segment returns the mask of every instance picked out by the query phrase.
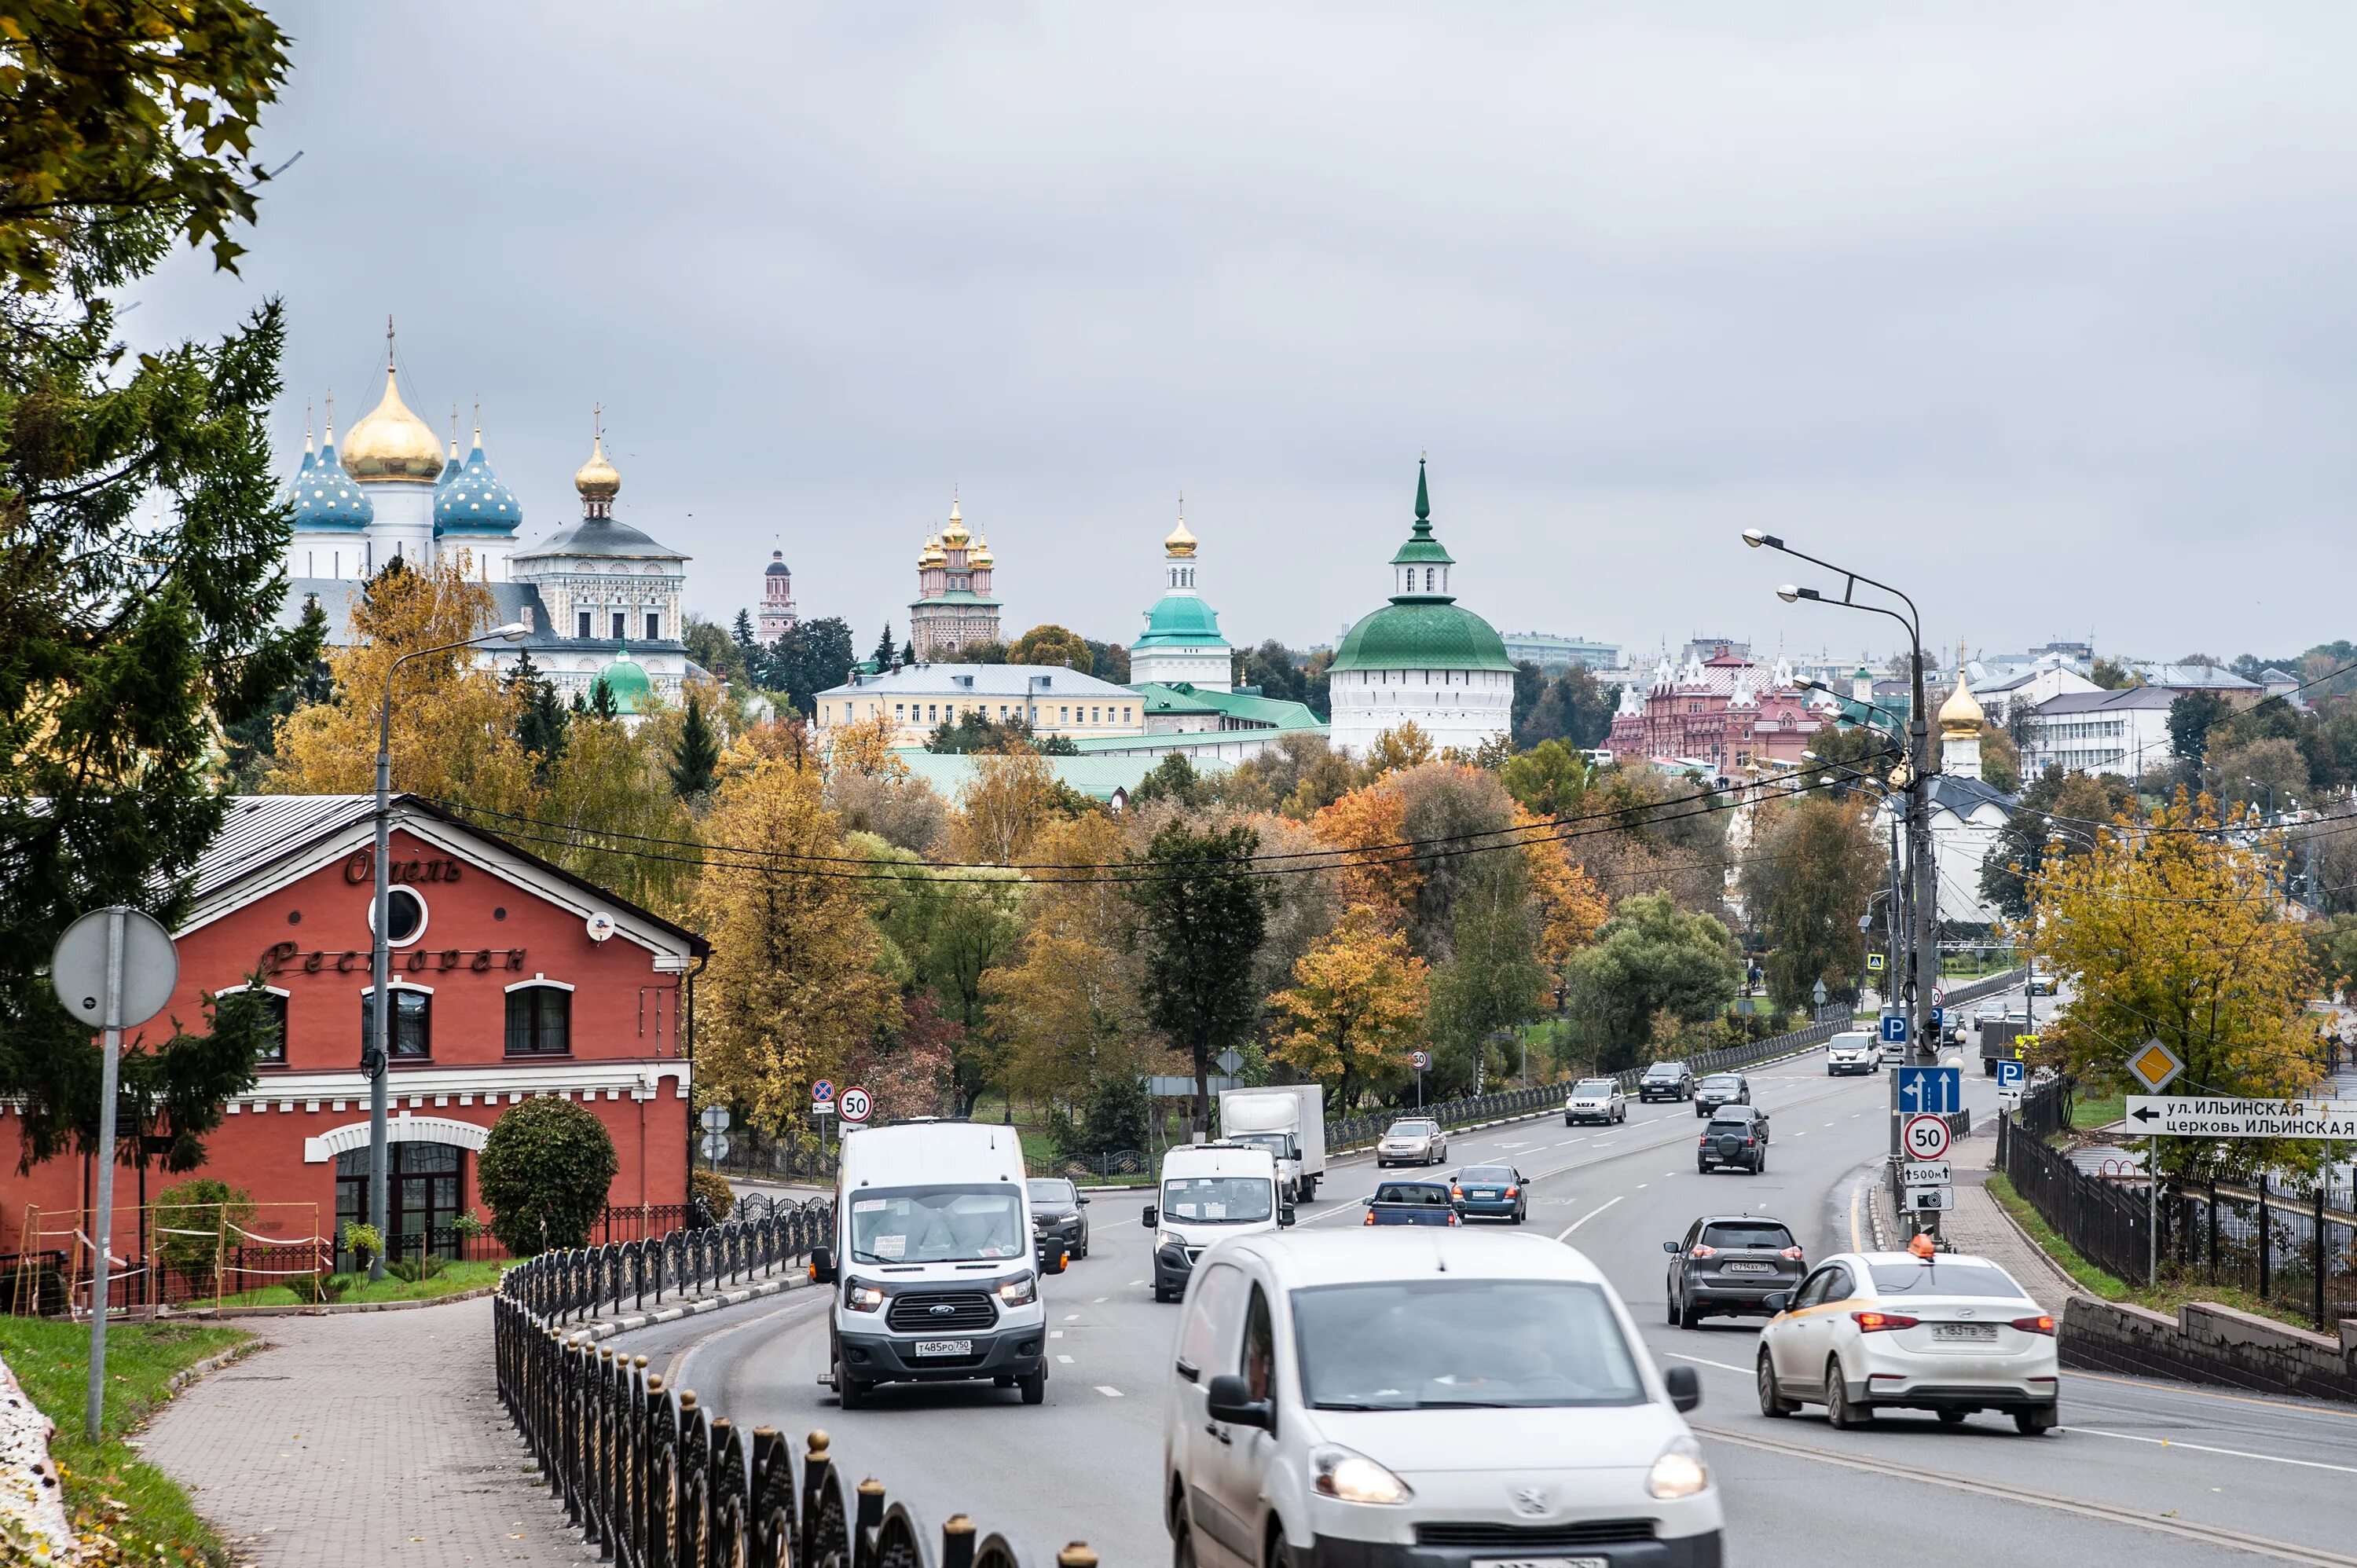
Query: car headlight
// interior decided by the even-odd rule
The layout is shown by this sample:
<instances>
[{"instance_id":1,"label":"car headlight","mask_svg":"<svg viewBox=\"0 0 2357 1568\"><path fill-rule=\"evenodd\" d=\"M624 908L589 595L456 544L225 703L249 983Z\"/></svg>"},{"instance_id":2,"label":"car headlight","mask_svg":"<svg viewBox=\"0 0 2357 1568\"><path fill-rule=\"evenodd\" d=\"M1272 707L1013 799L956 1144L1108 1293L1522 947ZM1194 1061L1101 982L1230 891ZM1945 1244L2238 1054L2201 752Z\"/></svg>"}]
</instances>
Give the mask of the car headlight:
<instances>
[{"instance_id":1,"label":"car headlight","mask_svg":"<svg viewBox=\"0 0 2357 1568\"><path fill-rule=\"evenodd\" d=\"M881 1308L886 1299L886 1294L877 1286L854 1282L845 1286L845 1305L851 1310L860 1312L875 1312Z\"/></svg>"},{"instance_id":2,"label":"car headlight","mask_svg":"<svg viewBox=\"0 0 2357 1568\"><path fill-rule=\"evenodd\" d=\"M1337 1446L1324 1446L1312 1455L1317 1492L1347 1502L1380 1505L1395 1505L1408 1502L1415 1494L1405 1483L1382 1465L1352 1451Z\"/></svg>"},{"instance_id":3,"label":"car headlight","mask_svg":"<svg viewBox=\"0 0 2357 1568\"><path fill-rule=\"evenodd\" d=\"M1655 1460L1648 1476L1648 1492L1657 1499L1672 1500L1687 1498L1706 1490L1710 1485L1709 1473L1696 1444L1688 1436L1674 1439Z\"/></svg>"},{"instance_id":4,"label":"car headlight","mask_svg":"<svg viewBox=\"0 0 2357 1568\"><path fill-rule=\"evenodd\" d=\"M1036 1276L1028 1273L1002 1282L996 1286L996 1295L1003 1305L1018 1306L1031 1304L1038 1299Z\"/></svg>"},{"instance_id":5,"label":"car headlight","mask_svg":"<svg viewBox=\"0 0 2357 1568\"><path fill-rule=\"evenodd\" d=\"M1071 1223L1077 1222L1081 1217L1076 1209L1058 1216L1059 1223Z\"/></svg>"}]
</instances>

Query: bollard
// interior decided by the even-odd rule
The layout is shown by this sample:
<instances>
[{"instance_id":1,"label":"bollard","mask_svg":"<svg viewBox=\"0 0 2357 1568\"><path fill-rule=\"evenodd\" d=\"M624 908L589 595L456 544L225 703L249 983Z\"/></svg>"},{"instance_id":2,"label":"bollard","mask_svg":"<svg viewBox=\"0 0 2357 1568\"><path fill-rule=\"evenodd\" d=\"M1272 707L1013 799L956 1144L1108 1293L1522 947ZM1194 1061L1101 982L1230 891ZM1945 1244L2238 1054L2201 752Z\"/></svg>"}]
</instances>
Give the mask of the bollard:
<instances>
[{"instance_id":1,"label":"bollard","mask_svg":"<svg viewBox=\"0 0 2357 1568\"><path fill-rule=\"evenodd\" d=\"M943 1544L942 1568L972 1568L976 1544L976 1534L974 1525L969 1517L961 1513L950 1517L943 1525Z\"/></svg>"},{"instance_id":2,"label":"bollard","mask_svg":"<svg viewBox=\"0 0 2357 1568\"><path fill-rule=\"evenodd\" d=\"M885 1508L886 1487L880 1479L871 1477L858 1483L856 1489L856 1527L862 1530L873 1530L881 1524Z\"/></svg>"},{"instance_id":3,"label":"bollard","mask_svg":"<svg viewBox=\"0 0 2357 1568\"><path fill-rule=\"evenodd\" d=\"M1084 1542L1073 1541L1058 1553L1058 1568L1097 1568L1098 1561L1097 1555Z\"/></svg>"}]
</instances>

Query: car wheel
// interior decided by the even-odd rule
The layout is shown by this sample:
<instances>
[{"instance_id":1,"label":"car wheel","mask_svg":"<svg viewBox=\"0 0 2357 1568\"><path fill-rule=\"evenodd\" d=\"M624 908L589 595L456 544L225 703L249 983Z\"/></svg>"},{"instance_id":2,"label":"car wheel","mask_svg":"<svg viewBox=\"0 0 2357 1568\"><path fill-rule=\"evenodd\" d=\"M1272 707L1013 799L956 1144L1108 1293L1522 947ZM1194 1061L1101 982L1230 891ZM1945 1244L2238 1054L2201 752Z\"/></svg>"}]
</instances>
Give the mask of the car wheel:
<instances>
[{"instance_id":1,"label":"car wheel","mask_svg":"<svg viewBox=\"0 0 2357 1568\"><path fill-rule=\"evenodd\" d=\"M2014 1416L2017 1431L2023 1435L2033 1436L2043 1435L2060 1423L2059 1405L2050 1404L2015 1411Z\"/></svg>"},{"instance_id":2,"label":"car wheel","mask_svg":"<svg viewBox=\"0 0 2357 1568\"><path fill-rule=\"evenodd\" d=\"M1787 1418L1798 1409L1797 1402L1787 1399L1781 1395L1770 1356L1763 1346L1757 1356L1757 1386L1760 1411L1763 1416L1770 1418Z\"/></svg>"},{"instance_id":3,"label":"car wheel","mask_svg":"<svg viewBox=\"0 0 2357 1568\"><path fill-rule=\"evenodd\" d=\"M1962 1410L1943 1409L1935 1412L1937 1419L1943 1426L1959 1426L1965 1421L1969 1412Z\"/></svg>"},{"instance_id":4,"label":"car wheel","mask_svg":"<svg viewBox=\"0 0 2357 1568\"><path fill-rule=\"evenodd\" d=\"M1695 1307L1690 1298L1681 1296L1678 1306L1677 1326L1683 1329L1691 1330L1698 1326L1702 1316Z\"/></svg>"},{"instance_id":5,"label":"car wheel","mask_svg":"<svg viewBox=\"0 0 2357 1568\"><path fill-rule=\"evenodd\" d=\"M1753 1174L1763 1174L1765 1169L1766 1151L1764 1147L1758 1152L1753 1167Z\"/></svg>"},{"instance_id":6,"label":"car wheel","mask_svg":"<svg viewBox=\"0 0 2357 1568\"><path fill-rule=\"evenodd\" d=\"M1851 1402L1838 1360L1829 1359L1826 1370L1826 1406L1828 1423L1836 1429L1854 1430L1868 1424L1872 1415L1871 1410L1856 1406Z\"/></svg>"},{"instance_id":7,"label":"car wheel","mask_svg":"<svg viewBox=\"0 0 2357 1568\"><path fill-rule=\"evenodd\" d=\"M1665 1280L1665 1322L1672 1326L1679 1326L1679 1311L1674 1280Z\"/></svg>"},{"instance_id":8,"label":"car wheel","mask_svg":"<svg viewBox=\"0 0 2357 1568\"><path fill-rule=\"evenodd\" d=\"M871 1401L873 1385L850 1377L843 1371L838 1364L835 1375L839 1408L845 1411L856 1410L867 1407Z\"/></svg>"},{"instance_id":9,"label":"car wheel","mask_svg":"<svg viewBox=\"0 0 2357 1568\"><path fill-rule=\"evenodd\" d=\"M1565 1118L1565 1124L1567 1128L1576 1124L1573 1117L1566 1115Z\"/></svg>"},{"instance_id":10,"label":"car wheel","mask_svg":"<svg viewBox=\"0 0 2357 1568\"><path fill-rule=\"evenodd\" d=\"M1026 1405L1039 1405L1043 1403L1047 1379L1046 1367L1044 1361L1038 1369L1018 1380L1021 1401Z\"/></svg>"},{"instance_id":11,"label":"car wheel","mask_svg":"<svg viewBox=\"0 0 2357 1568\"><path fill-rule=\"evenodd\" d=\"M1153 1294L1155 1302L1158 1304L1167 1304L1174 1299L1173 1294L1166 1288L1158 1283L1154 1286Z\"/></svg>"}]
</instances>

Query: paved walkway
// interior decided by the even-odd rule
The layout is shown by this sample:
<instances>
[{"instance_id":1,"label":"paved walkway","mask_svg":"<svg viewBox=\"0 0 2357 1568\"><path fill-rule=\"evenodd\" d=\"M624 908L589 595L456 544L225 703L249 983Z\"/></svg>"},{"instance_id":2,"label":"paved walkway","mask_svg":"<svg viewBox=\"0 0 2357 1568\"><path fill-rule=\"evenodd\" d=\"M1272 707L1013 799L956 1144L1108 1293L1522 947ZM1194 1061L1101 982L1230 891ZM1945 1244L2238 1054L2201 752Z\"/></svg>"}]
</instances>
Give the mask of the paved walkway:
<instances>
[{"instance_id":1,"label":"paved walkway","mask_svg":"<svg viewBox=\"0 0 2357 1568\"><path fill-rule=\"evenodd\" d=\"M2038 1300L2059 1310L2064 1296L2085 1294L2073 1279L2026 1238L1985 1187L1996 1150L1994 1135L1977 1135L1955 1142L1951 1150L1955 1208L1942 1216L1942 1233L1954 1250L1988 1258L2005 1269ZM1887 1179L1875 1183L1876 1203L1886 1235L1896 1240L1912 1233L1900 1224Z\"/></svg>"},{"instance_id":2,"label":"paved walkway","mask_svg":"<svg viewBox=\"0 0 2357 1568\"><path fill-rule=\"evenodd\" d=\"M555 1508L496 1400L489 1298L391 1313L252 1320L248 1325L271 1345L197 1382L158 1414L145 1438L145 1454L190 1489L197 1508L230 1541L236 1562L262 1568L374 1568L378 1565L573 1564L592 1560Z\"/></svg>"}]
</instances>

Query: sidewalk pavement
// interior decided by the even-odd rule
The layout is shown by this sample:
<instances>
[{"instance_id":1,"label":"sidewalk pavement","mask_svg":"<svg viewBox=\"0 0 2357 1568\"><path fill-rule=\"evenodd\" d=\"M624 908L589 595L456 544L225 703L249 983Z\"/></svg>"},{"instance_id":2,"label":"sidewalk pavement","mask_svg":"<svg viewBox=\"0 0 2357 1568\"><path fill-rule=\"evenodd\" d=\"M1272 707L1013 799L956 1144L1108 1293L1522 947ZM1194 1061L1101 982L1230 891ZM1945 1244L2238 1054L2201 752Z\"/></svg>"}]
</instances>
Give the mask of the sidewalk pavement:
<instances>
[{"instance_id":1,"label":"sidewalk pavement","mask_svg":"<svg viewBox=\"0 0 2357 1568\"><path fill-rule=\"evenodd\" d=\"M570 1565L592 1560L551 1498L497 1398L491 1348L491 1300L480 1298L394 1314L270 1319L261 1329L269 1345L190 1387L156 1416L145 1438L144 1455L189 1488L196 1507L231 1543L234 1562L260 1568L374 1568L384 1563L444 1568L475 1564Z\"/></svg>"},{"instance_id":2,"label":"sidewalk pavement","mask_svg":"<svg viewBox=\"0 0 2357 1568\"><path fill-rule=\"evenodd\" d=\"M1985 1187L1995 1159L1996 1143L1993 1135L1976 1135L1955 1142L1951 1152L1955 1207L1941 1217L1941 1231L1954 1251L1986 1257L2000 1265L2042 1304L2051 1302L2058 1312L2064 1297L2088 1294L2022 1232ZM1878 1218L1894 1247L1910 1231L1899 1224L1887 1177L1875 1183Z\"/></svg>"}]
</instances>

